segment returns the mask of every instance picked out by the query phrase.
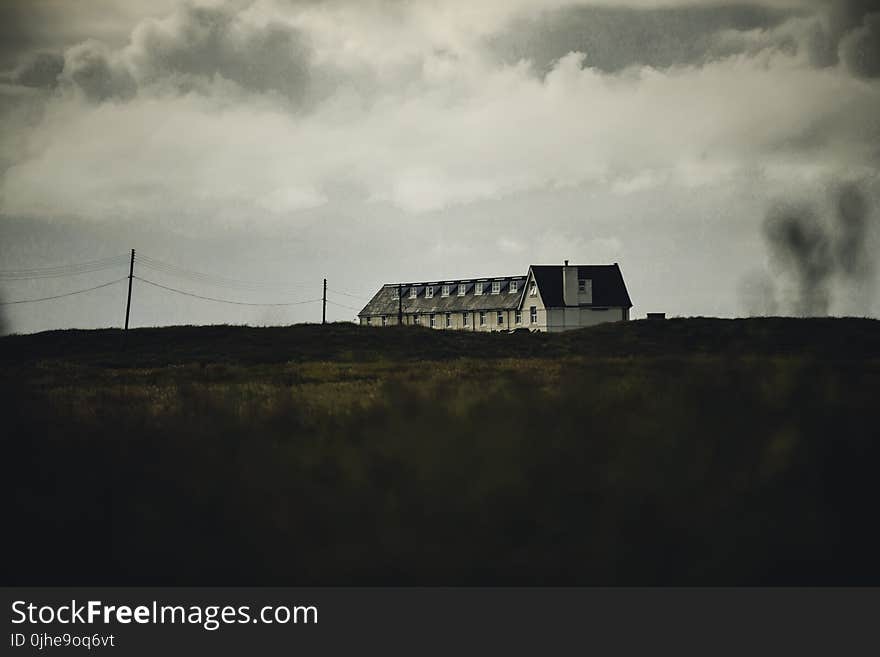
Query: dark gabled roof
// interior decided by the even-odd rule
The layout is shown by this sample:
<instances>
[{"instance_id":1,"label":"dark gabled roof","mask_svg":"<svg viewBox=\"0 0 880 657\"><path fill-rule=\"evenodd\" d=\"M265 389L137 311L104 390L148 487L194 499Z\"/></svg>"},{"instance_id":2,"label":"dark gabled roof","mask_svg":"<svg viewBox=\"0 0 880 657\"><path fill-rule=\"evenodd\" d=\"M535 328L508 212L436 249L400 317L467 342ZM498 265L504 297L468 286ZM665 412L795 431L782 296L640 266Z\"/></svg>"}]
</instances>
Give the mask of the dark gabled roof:
<instances>
[{"instance_id":1,"label":"dark gabled roof","mask_svg":"<svg viewBox=\"0 0 880 657\"><path fill-rule=\"evenodd\" d=\"M610 265L577 265L579 279L588 279L592 281L592 301L591 306L600 307L632 307L632 303L627 290L618 263ZM563 265L532 265L531 270L538 285L542 300L546 307L560 307L565 305L563 299L562 272Z\"/></svg>"},{"instance_id":2,"label":"dark gabled roof","mask_svg":"<svg viewBox=\"0 0 880 657\"><path fill-rule=\"evenodd\" d=\"M384 285L359 313L359 315L396 315L398 311L398 302L394 295L398 285L402 292L403 313L435 313L514 309L518 307L526 276L515 276L477 278L432 282L391 284ZM491 294L493 280L502 283L499 294ZM474 289L477 282L483 282L484 288L482 295L476 295ZM428 299L425 295L425 288L429 285L434 287L434 296ZM516 293L509 292L510 284L514 279L519 285ZM458 284L466 285L466 292L464 296L458 296ZM446 297L442 297L442 288L445 284L450 286L450 294ZM416 289L417 297L413 299L409 295L412 288Z\"/></svg>"}]
</instances>

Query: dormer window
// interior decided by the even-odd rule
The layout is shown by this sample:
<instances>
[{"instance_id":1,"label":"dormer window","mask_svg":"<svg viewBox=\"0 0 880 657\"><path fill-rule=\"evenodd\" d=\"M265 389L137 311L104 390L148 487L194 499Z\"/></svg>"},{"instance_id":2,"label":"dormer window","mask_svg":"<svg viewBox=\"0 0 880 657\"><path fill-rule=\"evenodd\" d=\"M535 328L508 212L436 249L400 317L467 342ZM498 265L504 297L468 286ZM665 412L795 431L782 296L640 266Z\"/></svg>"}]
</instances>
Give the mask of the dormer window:
<instances>
[{"instance_id":1,"label":"dormer window","mask_svg":"<svg viewBox=\"0 0 880 657\"><path fill-rule=\"evenodd\" d=\"M433 298L433 290L434 290L433 286L426 286L425 291L425 297L428 298Z\"/></svg>"},{"instance_id":2,"label":"dormer window","mask_svg":"<svg viewBox=\"0 0 880 657\"><path fill-rule=\"evenodd\" d=\"M399 298L399 288L395 286L392 290L392 299L394 300L398 300Z\"/></svg>"},{"instance_id":3,"label":"dormer window","mask_svg":"<svg viewBox=\"0 0 880 657\"><path fill-rule=\"evenodd\" d=\"M530 290L529 295L533 297L538 295L537 294L538 288L536 283L532 283Z\"/></svg>"},{"instance_id":4,"label":"dormer window","mask_svg":"<svg viewBox=\"0 0 880 657\"><path fill-rule=\"evenodd\" d=\"M417 288L415 287L411 287L409 297L410 299L414 299L417 298Z\"/></svg>"},{"instance_id":5,"label":"dormer window","mask_svg":"<svg viewBox=\"0 0 880 657\"><path fill-rule=\"evenodd\" d=\"M460 296L465 296L466 292L466 289L467 285L465 284L459 284L458 286L458 290L457 295Z\"/></svg>"},{"instance_id":6,"label":"dormer window","mask_svg":"<svg viewBox=\"0 0 880 657\"><path fill-rule=\"evenodd\" d=\"M483 293L483 285L485 285L481 282L477 282L475 285L475 295L482 295Z\"/></svg>"},{"instance_id":7,"label":"dormer window","mask_svg":"<svg viewBox=\"0 0 880 657\"><path fill-rule=\"evenodd\" d=\"M492 282L491 293L494 294L499 294L500 292L501 282L499 281L494 281Z\"/></svg>"},{"instance_id":8,"label":"dormer window","mask_svg":"<svg viewBox=\"0 0 880 657\"><path fill-rule=\"evenodd\" d=\"M518 282L515 280L511 280L509 286L509 292L512 293L517 293L518 289Z\"/></svg>"},{"instance_id":9,"label":"dormer window","mask_svg":"<svg viewBox=\"0 0 880 657\"><path fill-rule=\"evenodd\" d=\"M450 293L450 285L443 285L441 289L441 296L444 297L448 297Z\"/></svg>"}]
</instances>

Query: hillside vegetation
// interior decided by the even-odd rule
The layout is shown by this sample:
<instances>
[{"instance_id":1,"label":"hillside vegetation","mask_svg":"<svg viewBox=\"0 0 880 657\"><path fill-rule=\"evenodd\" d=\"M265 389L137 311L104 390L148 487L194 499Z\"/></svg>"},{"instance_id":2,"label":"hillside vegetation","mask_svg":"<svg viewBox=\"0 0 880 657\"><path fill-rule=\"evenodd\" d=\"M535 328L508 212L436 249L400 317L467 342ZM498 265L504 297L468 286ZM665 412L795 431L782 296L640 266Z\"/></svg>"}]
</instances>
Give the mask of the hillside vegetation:
<instances>
[{"instance_id":1,"label":"hillside vegetation","mask_svg":"<svg viewBox=\"0 0 880 657\"><path fill-rule=\"evenodd\" d=\"M63 331L0 338L0 382L4 403L4 480L10 483L5 583L192 584L880 584L880 533L876 527L877 395L880 390L880 322L864 319L693 319L605 325L559 335L455 333L416 328L371 328L342 324L260 328L222 326L90 331Z\"/></svg>"}]
</instances>

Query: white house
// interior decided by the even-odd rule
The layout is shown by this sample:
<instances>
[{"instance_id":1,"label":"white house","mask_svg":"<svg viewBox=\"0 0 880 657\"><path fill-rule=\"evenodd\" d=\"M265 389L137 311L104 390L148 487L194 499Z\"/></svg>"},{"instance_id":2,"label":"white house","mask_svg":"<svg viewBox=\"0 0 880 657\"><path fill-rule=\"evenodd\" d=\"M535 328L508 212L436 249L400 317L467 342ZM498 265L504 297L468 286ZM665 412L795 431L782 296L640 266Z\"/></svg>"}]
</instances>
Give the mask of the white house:
<instances>
[{"instance_id":1,"label":"white house","mask_svg":"<svg viewBox=\"0 0 880 657\"><path fill-rule=\"evenodd\" d=\"M628 320L632 304L618 265L569 265L567 261L564 265L531 265L526 275L448 280L414 283L384 284L358 315L361 325L392 326L399 323L426 326L432 328L483 331L496 331L520 328L556 332L608 322Z\"/></svg>"}]
</instances>

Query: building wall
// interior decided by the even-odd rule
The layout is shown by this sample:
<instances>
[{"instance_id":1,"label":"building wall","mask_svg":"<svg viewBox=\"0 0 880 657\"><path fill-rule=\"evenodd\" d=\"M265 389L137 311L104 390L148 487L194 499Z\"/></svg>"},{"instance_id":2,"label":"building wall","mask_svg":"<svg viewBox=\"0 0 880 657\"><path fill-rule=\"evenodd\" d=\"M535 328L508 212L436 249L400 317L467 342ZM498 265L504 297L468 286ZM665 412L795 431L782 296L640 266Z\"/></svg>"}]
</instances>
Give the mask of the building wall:
<instances>
[{"instance_id":1,"label":"building wall","mask_svg":"<svg viewBox=\"0 0 880 657\"><path fill-rule=\"evenodd\" d=\"M529 272L525 285L524 297L522 302L523 320L523 326L532 330L546 331L548 324L548 312L541 296L539 288L536 296L531 296L531 289L534 282L534 276ZM530 322L530 309L533 305L537 311L537 320L534 324Z\"/></svg>"},{"instance_id":2,"label":"building wall","mask_svg":"<svg viewBox=\"0 0 880 657\"><path fill-rule=\"evenodd\" d=\"M447 329L445 319L445 313L435 313L435 330L456 330L494 331L524 328L543 331L558 332L610 322L628 320L628 309L615 307L598 310L586 307L578 307L545 309L539 298L531 298L527 296L522 312L522 324L516 324L514 310L501 310L505 321L500 326L497 322L497 311L486 311L486 325L479 326L479 311L468 311L469 325L464 327L461 312L451 312L451 326ZM419 314L420 325L430 329L430 314ZM530 306L535 306L537 311L537 323L530 323ZM397 316L386 316L386 326L397 326ZM372 316L369 323L373 326L382 326L381 316ZM404 313L404 325L411 325L415 324L413 315ZM367 317L360 317L360 325L367 325Z\"/></svg>"},{"instance_id":3,"label":"building wall","mask_svg":"<svg viewBox=\"0 0 880 657\"><path fill-rule=\"evenodd\" d=\"M515 324L515 311L511 309L502 309L503 323L497 324L497 310L486 310L486 324L481 326L479 322L479 311L467 311L469 325L465 326L463 322L462 311L455 311L451 313L451 326L447 329L445 313L435 313L435 330L457 330L490 331L508 330L512 328L537 328L537 325L529 326L529 310L527 307L523 312L521 324ZM430 327L430 313L419 313L420 326ZM413 314L404 312L403 325L411 325L415 324ZM371 326L382 326L381 316L371 316L369 322ZM397 315L387 317L385 326L397 326ZM358 322L362 325L368 325L367 317L360 317ZM541 312L538 319L542 317Z\"/></svg>"},{"instance_id":4,"label":"building wall","mask_svg":"<svg viewBox=\"0 0 880 657\"><path fill-rule=\"evenodd\" d=\"M602 323L627 320L628 316L627 308L613 307L600 310L589 307L573 307L571 308L555 308L548 310L549 319L548 332L559 332L584 327L597 325Z\"/></svg>"}]
</instances>

